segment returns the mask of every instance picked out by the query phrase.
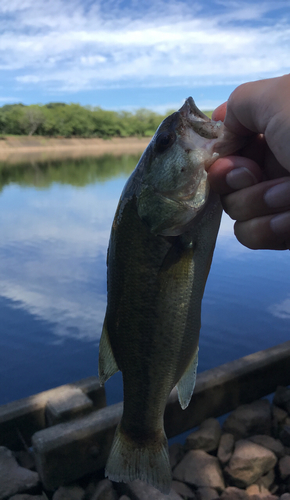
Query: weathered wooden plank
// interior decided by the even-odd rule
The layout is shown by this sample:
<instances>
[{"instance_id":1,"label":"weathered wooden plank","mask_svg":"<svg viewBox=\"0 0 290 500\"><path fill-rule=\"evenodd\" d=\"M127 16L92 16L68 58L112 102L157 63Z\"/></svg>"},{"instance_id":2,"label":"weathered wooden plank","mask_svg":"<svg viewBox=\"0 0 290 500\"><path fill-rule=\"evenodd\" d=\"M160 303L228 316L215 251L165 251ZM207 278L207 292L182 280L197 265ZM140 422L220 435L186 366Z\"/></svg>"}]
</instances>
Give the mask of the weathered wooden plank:
<instances>
[{"instance_id":1,"label":"weathered wooden plank","mask_svg":"<svg viewBox=\"0 0 290 500\"><path fill-rule=\"evenodd\" d=\"M47 489L52 490L58 486L71 482L84 475L103 468L109 453L116 427L121 417L122 413L123 403L119 403L91 413L88 415L71 422L56 425L45 430L35 433L32 439L33 449L36 461L36 466L44 485Z\"/></svg>"},{"instance_id":2,"label":"weathered wooden plank","mask_svg":"<svg viewBox=\"0 0 290 500\"><path fill-rule=\"evenodd\" d=\"M273 392L278 385L290 385L290 341L256 353L199 374L193 397L188 409L182 411L179 405L176 390L171 393L165 413L165 429L168 437L172 437L192 428L199 424L208 417L221 415L234 409L241 404L248 403ZM35 434L32 441L37 463L37 469L47 489L53 489L60 485L74 480L85 474L101 468L105 465L113 437L115 428L122 415L122 403L96 411L76 421L54 426Z\"/></svg>"},{"instance_id":3,"label":"weathered wooden plank","mask_svg":"<svg viewBox=\"0 0 290 500\"><path fill-rule=\"evenodd\" d=\"M68 389L73 388L79 389L92 400L95 409L103 408L106 404L106 398L104 388L100 386L99 380L96 376L92 376L71 384L62 386L25 398L0 406L0 446L6 446L13 450L21 449L23 445L19 437L19 432L29 447L31 443L31 436L36 432L46 427L46 407L47 403L63 393Z\"/></svg>"}]
</instances>

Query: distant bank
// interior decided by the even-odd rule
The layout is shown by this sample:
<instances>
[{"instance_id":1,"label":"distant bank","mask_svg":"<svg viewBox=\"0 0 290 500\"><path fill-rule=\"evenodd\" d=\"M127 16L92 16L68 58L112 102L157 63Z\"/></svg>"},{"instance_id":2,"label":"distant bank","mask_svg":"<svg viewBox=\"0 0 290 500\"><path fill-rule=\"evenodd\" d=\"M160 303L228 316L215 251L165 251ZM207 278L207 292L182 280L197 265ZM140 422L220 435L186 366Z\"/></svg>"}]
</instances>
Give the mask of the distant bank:
<instances>
[{"instance_id":1,"label":"distant bank","mask_svg":"<svg viewBox=\"0 0 290 500\"><path fill-rule=\"evenodd\" d=\"M127 154L135 154L142 153L150 141L151 137L128 137L124 138L116 137L106 140L99 138L50 138L38 136L8 136L0 138L0 162L14 163L18 163L25 159L33 161L38 161L51 159L70 158L77 158L85 156L101 156L106 154L110 154L116 156Z\"/></svg>"}]
</instances>

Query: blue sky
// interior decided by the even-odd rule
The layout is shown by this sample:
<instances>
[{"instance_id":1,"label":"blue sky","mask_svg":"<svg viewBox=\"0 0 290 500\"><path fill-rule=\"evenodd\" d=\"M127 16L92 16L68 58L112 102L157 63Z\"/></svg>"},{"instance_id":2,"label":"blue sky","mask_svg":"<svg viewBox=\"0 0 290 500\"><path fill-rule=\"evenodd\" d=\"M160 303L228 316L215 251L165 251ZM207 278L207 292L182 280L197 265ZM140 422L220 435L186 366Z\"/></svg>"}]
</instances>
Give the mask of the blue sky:
<instances>
[{"instance_id":1,"label":"blue sky","mask_svg":"<svg viewBox=\"0 0 290 500\"><path fill-rule=\"evenodd\" d=\"M0 105L16 102L45 104L52 101L77 102L83 105L101 106L106 109L133 109L145 107L161 112L178 108L186 97L192 95L200 109L211 109L225 100L236 86L246 81L278 76L289 72L290 38L290 0L179 0L15 0L0 0Z\"/></svg>"}]
</instances>

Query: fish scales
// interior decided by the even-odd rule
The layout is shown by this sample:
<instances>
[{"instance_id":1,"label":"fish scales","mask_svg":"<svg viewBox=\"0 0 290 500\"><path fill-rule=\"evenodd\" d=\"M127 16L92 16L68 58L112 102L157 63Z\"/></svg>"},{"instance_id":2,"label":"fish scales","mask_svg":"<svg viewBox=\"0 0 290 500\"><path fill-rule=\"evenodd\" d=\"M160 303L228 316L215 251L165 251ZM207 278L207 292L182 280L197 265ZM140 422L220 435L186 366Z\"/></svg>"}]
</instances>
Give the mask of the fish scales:
<instances>
[{"instance_id":1,"label":"fish scales","mask_svg":"<svg viewBox=\"0 0 290 500\"><path fill-rule=\"evenodd\" d=\"M216 151L222 143L223 154L231 153L241 144L226 136L221 124L213 122L199 111L190 97L181 109L162 123L123 190L113 223L108 252L108 305L100 344L99 363L99 374L102 384L119 369L123 374L124 406L122 418L116 433L105 471L109 478L116 481L131 481L138 478L147 482L166 493L170 491L171 477L167 440L164 432L163 417L167 400L171 390L176 384L182 409L188 406L195 385L202 296L209 271L222 211L219 197L210 191L205 170L220 154Z\"/></svg>"}]
</instances>

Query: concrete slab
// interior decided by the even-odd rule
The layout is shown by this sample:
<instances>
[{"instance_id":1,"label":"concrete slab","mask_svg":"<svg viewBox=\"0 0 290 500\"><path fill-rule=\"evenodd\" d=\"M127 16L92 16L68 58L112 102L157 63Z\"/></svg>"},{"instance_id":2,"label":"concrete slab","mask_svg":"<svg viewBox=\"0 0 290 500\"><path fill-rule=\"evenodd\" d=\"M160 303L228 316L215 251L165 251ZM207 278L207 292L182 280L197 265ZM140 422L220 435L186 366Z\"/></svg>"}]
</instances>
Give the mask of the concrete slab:
<instances>
[{"instance_id":1,"label":"concrete slab","mask_svg":"<svg viewBox=\"0 0 290 500\"><path fill-rule=\"evenodd\" d=\"M50 426L67 421L85 414L93 409L93 402L79 387L63 386L62 390L52 395L47 402L46 407L46 414L47 424Z\"/></svg>"},{"instance_id":2,"label":"concrete slab","mask_svg":"<svg viewBox=\"0 0 290 500\"><path fill-rule=\"evenodd\" d=\"M57 487L72 482L86 474L96 471L104 467L109 453L116 427L122 415L122 403L120 403L92 412L86 416L69 422L56 425L35 433L32 439L32 444L35 457L36 465L37 470L45 487L49 490L53 490Z\"/></svg>"},{"instance_id":3,"label":"concrete slab","mask_svg":"<svg viewBox=\"0 0 290 500\"><path fill-rule=\"evenodd\" d=\"M34 433L46 427L46 420L45 409L48 401L63 392L64 388L79 388L93 403L93 409L103 408L106 404L105 388L101 387L97 377L93 376L81 380L77 382L58 387L47 391L0 406L0 446L5 446L12 450L18 450L23 448L22 438L29 447L31 444L31 438Z\"/></svg>"}]
</instances>

